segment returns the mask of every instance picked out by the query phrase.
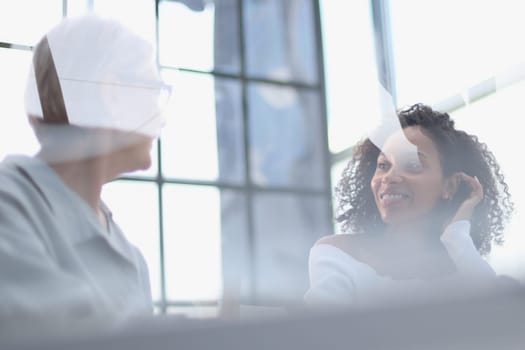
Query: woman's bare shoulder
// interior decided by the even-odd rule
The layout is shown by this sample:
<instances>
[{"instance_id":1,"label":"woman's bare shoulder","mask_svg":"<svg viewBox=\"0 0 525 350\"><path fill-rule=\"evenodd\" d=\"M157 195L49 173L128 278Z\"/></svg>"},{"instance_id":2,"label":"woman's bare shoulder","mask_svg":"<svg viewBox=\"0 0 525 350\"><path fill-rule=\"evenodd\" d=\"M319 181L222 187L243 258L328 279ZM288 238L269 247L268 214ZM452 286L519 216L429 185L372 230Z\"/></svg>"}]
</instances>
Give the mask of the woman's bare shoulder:
<instances>
[{"instance_id":1,"label":"woman's bare shoulder","mask_svg":"<svg viewBox=\"0 0 525 350\"><path fill-rule=\"evenodd\" d=\"M317 241L315 245L319 245L324 244L333 246L340 249L350 255L357 257L361 256L366 249L369 239L365 234L347 234L338 234L328 235L321 238Z\"/></svg>"}]
</instances>

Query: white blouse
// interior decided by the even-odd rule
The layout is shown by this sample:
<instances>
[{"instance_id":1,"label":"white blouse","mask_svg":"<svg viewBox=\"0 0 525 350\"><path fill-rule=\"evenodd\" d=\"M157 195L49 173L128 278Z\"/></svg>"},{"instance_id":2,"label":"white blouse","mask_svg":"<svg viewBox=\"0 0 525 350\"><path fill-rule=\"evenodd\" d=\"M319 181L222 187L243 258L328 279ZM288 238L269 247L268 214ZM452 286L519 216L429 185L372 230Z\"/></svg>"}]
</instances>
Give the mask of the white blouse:
<instances>
[{"instance_id":1,"label":"white blouse","mask_svg":"<svg viewBox=\"0 0 525 350\"><path fill-rule=\"evenodd\" d=\"M428 301L436 297L463 296L468 293L481 291L491 286L495 279L496 274L487 262L480 256L473 243L470 233L470 221L462 220L449 225L441 237L442 242L456 267L456 272L445 277L428 280L413 279L399 280L379 275L372 267L355 259L350 255L342 250L330 244L317 244L310 250L309 265L310 287L303 298L308 305L335 305L364 306L409 302Z\"/></svg>"}]
</instances>

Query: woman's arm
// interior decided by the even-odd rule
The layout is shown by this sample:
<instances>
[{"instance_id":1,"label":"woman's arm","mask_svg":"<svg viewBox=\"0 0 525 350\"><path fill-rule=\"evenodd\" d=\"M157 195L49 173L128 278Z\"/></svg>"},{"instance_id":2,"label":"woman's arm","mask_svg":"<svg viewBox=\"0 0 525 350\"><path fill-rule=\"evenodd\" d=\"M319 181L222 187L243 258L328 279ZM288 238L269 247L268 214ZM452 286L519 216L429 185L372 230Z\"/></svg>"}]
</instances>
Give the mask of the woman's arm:
<instances>
[{"instance_id":1,"label":"woman's arm","mask_svg":"<svg viewBox=\"0 0 525 350\"><path fill-rule=\"evenodd\" d=\"M310 305L342 305L340 304L350 305L354 304L356 299L354 282L352 278L351 267L343 252L337 248L328 244L317 244L310 250L309 261L309 270L310 286L304 297L304 301Z\"/></svg>"},{"instance_id":2,"label":"woman's arm","mask_svg":"<svg viewBox=\"0 0 525 350\"><path fill-rule=\"evenodd\" d=\"M477 250L470 235L470 221L466 220L461 220L454 222L447 227L441 237L442 242L455 265L458 274L464 277L483 278L493 279L496 275L492 268L482 257Z\"/></svg>"}]
</instances>

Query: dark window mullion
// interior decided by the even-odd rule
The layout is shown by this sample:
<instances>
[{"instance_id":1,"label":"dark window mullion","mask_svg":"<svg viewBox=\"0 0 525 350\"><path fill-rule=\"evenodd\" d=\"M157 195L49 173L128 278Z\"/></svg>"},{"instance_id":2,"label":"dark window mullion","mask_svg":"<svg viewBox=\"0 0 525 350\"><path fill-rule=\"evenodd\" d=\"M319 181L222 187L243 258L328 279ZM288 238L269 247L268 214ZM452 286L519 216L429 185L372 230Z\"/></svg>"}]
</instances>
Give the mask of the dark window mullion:
<instances>
[{"instance_id":1,"label":"dark window mullion","mask_svg":"<svg viewBox=\"0 0 525 350\"><path fill-rule=\"evenodd\" d=\"M17 44L13 43L3 42L0 41L0 48L12 49L26 51L32 51L33 47L32 46Z\"/></svg>"},{"instance_id":2,"label":"dark window mullion","mask_svg":"<svg viewBox=\"0 0 525 350\"><path fill-rule=\"evenodd\" d=\"M161 295L160 308L161 314L167 314L166 282L165 255L164 236L164 219L163 210L164 206L163 197L163 187L162 156L162 143L160 137L157 140L157 175L155 179L158 191L159 233L158 231L159 237L160 281L161 285L160 287ZM156 56L157 65L160 67L159 49L159 6L160 0L155 0L155 34Z\"/></svg>"},{"instance_id":3,"label":"dark window mullion","mask_svg":"<svg viewBox=\"0 0 525 350\"><path fill-rule=\"evenodd\" d=\"M238 25L240 57L240 71L241 93L242 106L243 126L243 141L245 161L245 170L246 192L245 191L247 209L246 213L247 217L247 231L248 235L247 240L248 245L249 273L249 289L248 294L251 301L255 300L256 282L255 240L254 213L253 194L253 182L251 176L250 141L249 124L249 113L247 92L246 61L245 36L244 9L244 0L238 0Z\"/></svg>"},{"instance_id":4,"label":"dark window mullion","mask_svg":"<svg viewBox=\"0 0 525 350\"><path fill-rule=\"evenodd\" d=\"M210 75L214 77L222 78L227 79L232 79L237 81L242 80L249 82L266 84L300 89L311 90L318 90L322 87L318 84L310 84L297 81L290 80L286 81L282 80L278 80L267 78L255 76L249 76L244 75L245 73L236 74L223 72L214 70L210 71L205 71L186 68L172 66L166 65L160 65L160 68L166 70L173 70L185 73L190 73L204 75Z\"/></svg>"},{"instance_id":5,"label":"dark window mullion","mask_svg":"<svg viewBox=\"0 0 525 350\"><path fill-rule=\"evenodd\" d=\"M251 190L255 192L281 192L288 193L311 194L322 194L326 193L326 187L315 189L301 187L285 186L272 185L270 186L263 186L252 184L249 186L246 184L239 184L216 181L195 180L187 179L175 179L162 177L162 183L167 184L199 186L215 187L219 189L223 189L241 191L246 191ZM152 177L130 176L124 176L113 180L116 181L154 182L159 182L159 179Z\"/></svg>"},{"instance_id":6,"label":"dark window mullion","mask_svg":"<svg viewBox=\"0 0 525 350\"><path fill-rule=\"evenodd\" d=\"M376 59L378 75L380 81L383 86L390 94L395 106L397 101L396 91L395 72L393 58L393 54L391 34L390 17L388 2L388 0L371 0L372 23L373 23L375 47Z\"/></svg>"}]
</instances>

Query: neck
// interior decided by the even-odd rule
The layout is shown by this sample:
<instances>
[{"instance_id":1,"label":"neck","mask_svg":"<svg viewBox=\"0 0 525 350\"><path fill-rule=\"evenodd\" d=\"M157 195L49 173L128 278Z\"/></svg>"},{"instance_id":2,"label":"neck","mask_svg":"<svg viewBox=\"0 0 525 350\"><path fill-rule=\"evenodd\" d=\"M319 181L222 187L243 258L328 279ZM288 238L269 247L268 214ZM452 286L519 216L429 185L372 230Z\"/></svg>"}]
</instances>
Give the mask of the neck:
<instances>
[{"instance_id":1,"label":"neck","mask_svg":"<svg viewBox=\"0 0 525 350\"><path fill-rule=\"evenodd\" d=\"M429 248L434 247L434 244L439 241L433 232L431 222L424 220L426 221L414 222L401 225L390 225L386 226L385 233L386 233L385 237L393 246L397 246L406 250L422 252Z\"/></svg>"},{"instance_id":2,"label":"neck","mask_svg":"<svg viewBox=\"0 0 525 350\"><path fill-rule=\"evenodd\" d=\"M64 183L80 196L92 208L98 213L100 209L100 196L103 185L113 178L108 173L107 162L102 158L91 158L93 159L71 161L48 164L57 173Z\"/></svg>"}]
</instances>

